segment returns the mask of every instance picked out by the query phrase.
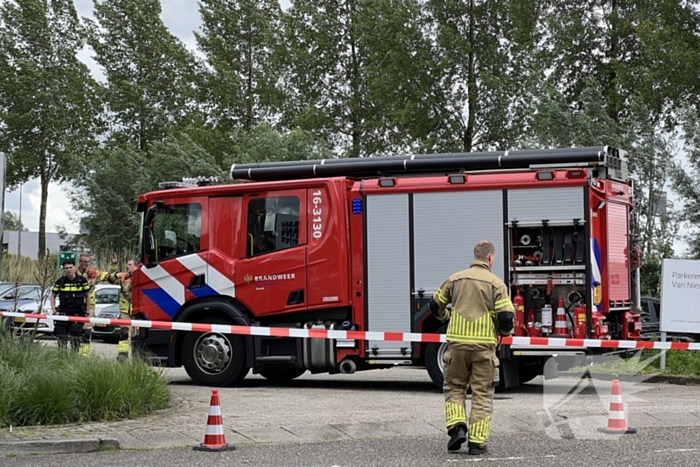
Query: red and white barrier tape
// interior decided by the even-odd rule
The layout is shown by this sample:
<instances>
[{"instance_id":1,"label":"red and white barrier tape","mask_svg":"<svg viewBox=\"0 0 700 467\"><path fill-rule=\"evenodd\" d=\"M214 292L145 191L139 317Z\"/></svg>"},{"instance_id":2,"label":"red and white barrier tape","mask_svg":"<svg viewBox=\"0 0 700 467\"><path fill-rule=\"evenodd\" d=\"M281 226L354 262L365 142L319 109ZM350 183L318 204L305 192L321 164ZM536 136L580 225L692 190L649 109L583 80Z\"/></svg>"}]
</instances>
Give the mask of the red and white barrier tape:
<instances>
[{"instance_id":1,"label":"red and white barrier tape","mask_svg":"<svg viewBox=\"0 0 700 467\"><path fill-rule=\"evenodd\" d=\"M130 327L140 327L157 329L199 332L214 332L224 334L251 335L261 336L350 340L364 340L437 343L446 341L445 334L425 333L356 331L348 331L270 327L228 325L159 321L115 319L7 312L0 311L0 316L29 318L34 319L52 319L56 321L67 321ZM536 337L518 337L511 336L501 338L501 344L534 347L572 347L626 349L700 350L700 343L639 341L631 340L606 340Z\"/></svg>"}]
</instances>

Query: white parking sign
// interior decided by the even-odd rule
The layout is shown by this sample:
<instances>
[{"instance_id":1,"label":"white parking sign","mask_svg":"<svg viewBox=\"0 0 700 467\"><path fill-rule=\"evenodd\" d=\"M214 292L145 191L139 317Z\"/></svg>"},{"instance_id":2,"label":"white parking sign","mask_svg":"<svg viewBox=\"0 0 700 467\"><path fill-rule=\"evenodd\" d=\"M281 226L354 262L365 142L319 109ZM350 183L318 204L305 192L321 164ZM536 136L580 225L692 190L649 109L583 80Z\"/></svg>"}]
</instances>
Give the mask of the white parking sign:
<instances>
[{"instance_id":1,"label":"white parking sign","mask_svg":"<svg viewBox=\"0 0 700 467\"><path fill-rule=\"evenodd\" d=\"M700 333L700 261L692 260L664 259L662 263L661 303L660 332Z\"/></svg>"}]
</instances>

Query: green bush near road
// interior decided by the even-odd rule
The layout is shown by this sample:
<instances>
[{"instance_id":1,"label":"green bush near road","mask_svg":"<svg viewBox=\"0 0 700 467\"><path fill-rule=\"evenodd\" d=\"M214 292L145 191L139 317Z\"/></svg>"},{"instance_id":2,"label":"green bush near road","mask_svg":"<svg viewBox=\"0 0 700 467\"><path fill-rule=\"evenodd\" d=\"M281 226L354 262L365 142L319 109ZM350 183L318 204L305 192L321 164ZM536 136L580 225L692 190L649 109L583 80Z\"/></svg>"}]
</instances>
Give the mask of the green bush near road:
<instances>
[{"instance_id":1,"label":"green bush near road","mask_svg":"<svg viewBox=\"0 0 700 467\"><path fill-rule=\"evenodd\" d=\"M140 416L155 410L166 408L170 405L171 394L167 382L158 371L142 361L135 359L120 362L94 356L84 357L74 352L43 345L33 340L3 336L0 330L0 426L32 426L97 421L109 421Z\"/></svg>"}]
</instances>

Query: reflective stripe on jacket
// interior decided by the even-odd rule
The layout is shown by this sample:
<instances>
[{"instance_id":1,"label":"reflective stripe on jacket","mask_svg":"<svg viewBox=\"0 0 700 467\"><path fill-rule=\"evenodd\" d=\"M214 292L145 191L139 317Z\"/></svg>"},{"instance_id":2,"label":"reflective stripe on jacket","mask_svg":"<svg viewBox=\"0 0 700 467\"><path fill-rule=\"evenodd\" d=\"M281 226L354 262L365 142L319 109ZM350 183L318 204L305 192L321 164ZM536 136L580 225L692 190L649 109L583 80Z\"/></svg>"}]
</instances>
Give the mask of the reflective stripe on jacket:
<instances>
[{"instance_id":1,"label":"reflective stripe on jacket","mask_svg":"<svg viewBox=\"0 0 700 467\"><path fill-rule=\"evenodd\" d=\"M90 286L84 277L76 274L72 281L65 275L58 278L52 289L52 293L57 295L59 300L60 306L62 312L69 312L84 311L85 305L85 297L89 290Z\"/></svg>"},{"instance_id":2,"label":"reflective stripe on jacket","mask_svg":"<svg viewBox=\"0 0 700 467\"><path fill-rule=\"evenodd\" d=\"M79 271L78 269L77 274L85 277L90 287L90 310L95 310L96 303L95 292L95 284L99 282L103 282L107 281L108 275L117 269L117 265L112 264L109 271L100 271L94 268L88 270L84 272Z\"/></svg>"},{"instance_id":3,"label":"reflective stripe on jacket","mask_svg":"<svg viewBox=\"0 0 700 467\"><path fill-rule=\"evenodd\" d=\"M446 336L448 342L470 343L477 344L497 344L497 333L495 324L498 312L514 312L514 307L509 297L506 285L499 277L492 273L487 263L477 260L472 263L469 268L455 273L446 279L435 293L435 298L439 306L437 316L442 322L450 318ZM447 312L446 307L448 303L452 303L452 310L450 317Z\"/></svg>"}]
</instances>

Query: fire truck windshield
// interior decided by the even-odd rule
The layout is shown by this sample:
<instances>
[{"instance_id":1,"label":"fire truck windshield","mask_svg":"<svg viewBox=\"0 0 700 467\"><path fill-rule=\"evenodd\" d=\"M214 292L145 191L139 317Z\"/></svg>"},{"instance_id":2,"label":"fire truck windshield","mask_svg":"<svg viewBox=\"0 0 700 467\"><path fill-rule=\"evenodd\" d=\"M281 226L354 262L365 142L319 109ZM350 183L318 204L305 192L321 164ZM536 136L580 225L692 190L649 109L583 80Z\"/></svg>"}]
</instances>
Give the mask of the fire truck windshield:
<instances>
[{"instance_id":1,"label":"fire truck windshield","mask_svg":"<svg viewBox=\"0 0 700 467\"><path fill-rule=\"evenodd\" d=\"M146 264L158 262L173 257L196 252L200 250L202 220L202 206L197 203L184 203L180 204L155 204L145 213L141 235L141 242L142 262Z\"/></svg>"},{"instance_id":2,"label":"fire truck windshield","mask_svg":"<svg viewBox=\"0 0 700 467\"><path fill-rule=\"evenodd\" d=\"M153 242L155 243L154 260L159 261L176 256L199 251L202 232L202 206L197 203L184 203L182 204L173 204L159 207L153 220Z\"/></svg>"}]
</instances>

